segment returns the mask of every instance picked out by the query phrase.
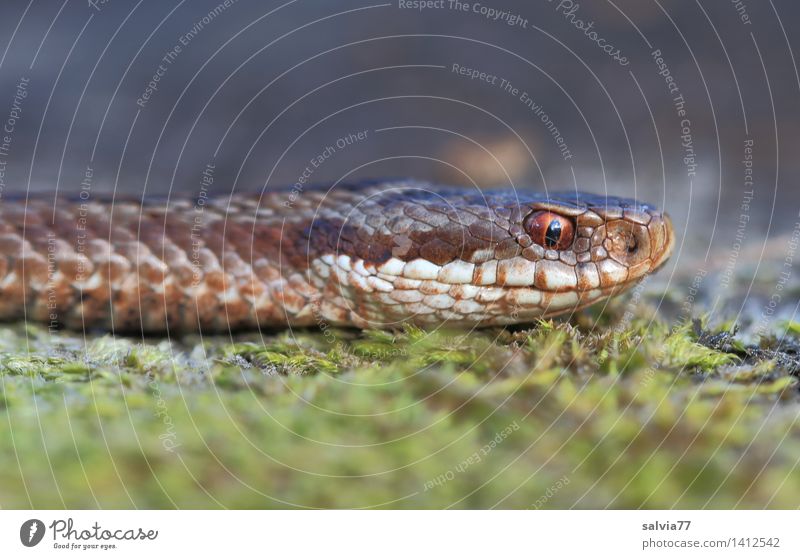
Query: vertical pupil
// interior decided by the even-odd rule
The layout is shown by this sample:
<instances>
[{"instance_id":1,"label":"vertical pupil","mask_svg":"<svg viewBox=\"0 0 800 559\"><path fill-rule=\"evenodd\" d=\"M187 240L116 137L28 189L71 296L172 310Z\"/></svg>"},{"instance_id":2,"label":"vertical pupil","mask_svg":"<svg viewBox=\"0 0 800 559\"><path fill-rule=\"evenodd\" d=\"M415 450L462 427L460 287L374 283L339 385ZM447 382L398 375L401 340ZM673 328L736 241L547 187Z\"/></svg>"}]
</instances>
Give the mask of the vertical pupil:
<instances>
[{"instance_id":1,"label":"vertical pupil","mask_svg":"<svg viewBox=\"0 0 800 559\"><path fill-rule=\"evenodd\" d=\"M562 227L559 219L555 219L551 221L551 222L546 232L545 239L547 246L550 248L557 246L560 240L562 232Z\"/></svg>"}]
</instances>

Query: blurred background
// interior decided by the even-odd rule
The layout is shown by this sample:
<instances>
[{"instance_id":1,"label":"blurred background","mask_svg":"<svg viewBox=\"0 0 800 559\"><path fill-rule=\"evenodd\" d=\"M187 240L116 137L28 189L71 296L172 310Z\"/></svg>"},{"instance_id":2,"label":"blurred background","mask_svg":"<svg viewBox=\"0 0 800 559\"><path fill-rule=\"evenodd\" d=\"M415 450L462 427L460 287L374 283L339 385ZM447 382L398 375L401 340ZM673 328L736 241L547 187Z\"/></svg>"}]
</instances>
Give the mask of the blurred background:
<instances>
[{"instance_id":1,"label":"blurred background","mask_svg":"<svg viewBox=\"0 0 800 559\"><path fill-rule=\"evenodd\" d=\"M370 2L366 0L258 2L252 0L88 1L31 2L10 0L0 6L0 119L13 121L0 150L3 193L57 189L75 192L88 185L95 191L119 190L137 195L174 191L198 192L206 165L214 165L213 193L286 184L406 176L447 183L586 190L632 196L666 207L676 220L684 254L717 255L741 241L756 242L792 231L798 217L800 158L795 156L800 119L800 82L794 54L800 8L789 0L713 2L662 0L490 2Z\"/></svg>"}]
</instances>

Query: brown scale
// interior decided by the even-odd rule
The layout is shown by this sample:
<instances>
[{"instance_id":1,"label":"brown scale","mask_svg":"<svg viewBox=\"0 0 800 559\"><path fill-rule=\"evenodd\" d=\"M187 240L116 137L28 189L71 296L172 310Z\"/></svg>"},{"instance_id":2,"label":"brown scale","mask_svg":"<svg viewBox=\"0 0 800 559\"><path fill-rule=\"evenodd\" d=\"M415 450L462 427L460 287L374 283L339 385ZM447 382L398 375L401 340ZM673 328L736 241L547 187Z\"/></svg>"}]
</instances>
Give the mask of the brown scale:
<instances>
[{"instance_id":1,"label":"brown scale","mask_svg":"<svg viewBox=\"0 0 800 559\"><path fill-rule=\"evenodd\" d=\"M385 293L351 284L345 271L341 278L331 268L324 278L309 266L322 257L345 255L376 268L391 258L407 262L420 257L440 267L456 260L495 266L492 260L503 262L500 282L513 258L535 262L548 257L554 268L592 265L612 259L627 270L626 281L617 285L603 277L603 297L626 289L632 277L639 277L662 264L675 242L669 220L653 208L631 200L573 193L549 194L507 190L486 192L403 181L309 188L298 194L284 189L207 199L201 213L192 199L129 201L94 198L86 204L85 230L79 229L81 201L57 200L49 193L26 198L7 196L0 202L0 318L49 321L54 313L60 325L122 331L213 331L298 324L314 324L320 320L358 326L408 320L430 325L449 316L462 317L462 321L508 322L518 291L498 285L480 288L503 290L494 302L458 305L468 314L459 314L446 306L459 300L436 282L426 280L421 294L437 307L424 316L413 313L413 291ZM553 251L535 242L523 221L535 211L552 211L575 224L575 240L565 250ZM520 320L536 317L537 307L521 311ZM480 285L486 271L477 267L472 283ZM578 284L581 305L590 285ZM536 275L536 285L547 285L549 277ZM552 301L555 294L545 292L542 300Z\"/></svg>"}]
</instances>

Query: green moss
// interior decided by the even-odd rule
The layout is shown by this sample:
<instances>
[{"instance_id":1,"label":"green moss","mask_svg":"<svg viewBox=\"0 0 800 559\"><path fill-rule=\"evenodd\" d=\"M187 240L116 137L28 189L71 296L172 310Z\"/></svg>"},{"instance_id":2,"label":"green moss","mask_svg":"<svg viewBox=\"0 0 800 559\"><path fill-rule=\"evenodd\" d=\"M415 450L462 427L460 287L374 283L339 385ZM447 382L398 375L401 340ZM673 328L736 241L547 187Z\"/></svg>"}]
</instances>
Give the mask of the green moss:
<instances>
[{"instance_id":1,"label":"green moss","mask_svg":"<svg viewBox=\"0 0 800 559\"><path fill-rule=\"evenodd\" d=\"M249 342L230 346L224 350L225 357L231 364L242 365L246 368L250 365L258 368L265 374L313 374L317 373L332 374L339 372L338 362L342 359L334 352L324 353L312 348L278 342L267 346L262 346ZM235 358L243 358L244 362L239 361Z\"/></svg>"},{"instance_id":2,"label":"green moss","mask_svg":"<svg viewBox=\"0 0 800 559\"><path fill-rule=\"evenodd\" d=\"M795 337L800 337L800 322L794 321L784 321L780 326L786 333Z\"/></svg>"},{"instance_id":3,"label":"green moss","mask_svg":"<svg viewBox=\"0 0 800 559\"><path fill-rule=\"evenodd\" d=\"M692 339L689 325L684 325L668 336L664 342L665 358L668 362L675 366L691 368L696 368L704 372L712 371L720 367L734 363L738 360L738 356L707 347Z\"/></svg>"},{"instance_id":4,"label":"green moss","mask_svg":"<svg viewBox=\"0 0 800 559\"><path fill-rule=\"evenodd\" d=\"M748 346L726 334L732 324L710 333L652 318L652 309L644 307L626 317L626 306L615 301L608 309L583 311L570 322L544 320L529 328L426 332L412 326L396 332L335 330L282 333L271 336L138 342L105 336L87 340L66 332L52 336L38 328L8 327L0 331L0 458L0 507L16 507L390 507L410 508L459 507L561 508L566 507L797 507L800 503L797 449L800 439L797 377L787 366L793 355L780 344Z\"/></svg>"}]
</instances>

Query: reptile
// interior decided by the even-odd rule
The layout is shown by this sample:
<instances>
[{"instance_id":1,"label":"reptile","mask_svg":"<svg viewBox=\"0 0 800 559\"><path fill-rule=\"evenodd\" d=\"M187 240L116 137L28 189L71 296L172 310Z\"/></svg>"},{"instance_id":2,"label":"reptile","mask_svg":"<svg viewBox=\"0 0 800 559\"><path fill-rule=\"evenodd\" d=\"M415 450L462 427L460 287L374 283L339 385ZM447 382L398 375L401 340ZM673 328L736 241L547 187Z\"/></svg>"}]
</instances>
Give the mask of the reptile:
<instances>
[{"instance_id":1,"label":"reptile","mask_svg":"<svg viewBox=\"0 0 800 559\"><path fill-rule=\"evenodd\" d=\"M650 205L629 199L576 192L546 193L511 188L483 190L404 180L386 180L349 184L266 189L261 192L134 199L85 193L71 198L48 193L0 199L0 319L32 321L72 329L151 333L212 332L325 324L390 329L409 322L423 327L450 325L462 327L516 324L569 312L623 292L666 262L676 242L670 218Z\"/></svg>"}]
</instances>

